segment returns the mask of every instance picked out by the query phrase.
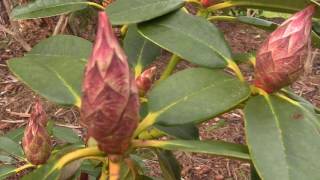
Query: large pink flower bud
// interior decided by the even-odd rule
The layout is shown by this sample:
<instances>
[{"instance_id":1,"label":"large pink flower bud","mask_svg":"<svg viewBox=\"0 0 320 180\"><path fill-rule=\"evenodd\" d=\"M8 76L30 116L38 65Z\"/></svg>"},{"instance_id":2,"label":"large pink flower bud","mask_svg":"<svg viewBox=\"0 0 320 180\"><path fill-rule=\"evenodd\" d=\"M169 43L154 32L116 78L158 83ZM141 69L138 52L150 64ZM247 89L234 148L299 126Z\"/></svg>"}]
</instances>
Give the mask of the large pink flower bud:
<instances>
[{"instance_id":1,"label":"large pink flower bud","mask_svg":"<svg viewBox=\"0 0 320 180\"><path fill-rule=\"evenodd\" d=\"M297 13L280 25L267 39L257 53L255 72L255 78L254 85L264 90L269 93L275 92L283 87L288 85L295 81L303 71L310 47L311 39L312 16L315 10L315 5L311 5Z\"/></svg>"},{"instance_id":2,"label":"large pink flower bud","mask_svg":"<svg viewBox=\"0 0 320 180\"><path fill-rule=\"evenodd\" d=\"M51 142L50 137L47 131L46 126L47 119L46 118L46 114L43 110L41 105L39 101L34 105L34 106L27 126L24 132L24 136L22 140L22 144L26 157L28 161L35 165L37 165L44 164L48 159L51 153L52 146Z\"/></svg>"},{"instance_id":3,"label":"large pink flower bud","mask_svg":"<svg viewBox=\"0 0 320 180\"><path fill-rule=\"evenodd\" d=\"M88 128L88 137L93 137L98 143L99 148L103 151L110 154L121 154L126 151L130 144L131 138L137 126L139 119L139 99L138 92L133 75L130 71L128 64L126 55L119 44L108 18L105 12L99 12L99 18L98 29L95 43L92 54L86 67L83 85L83 94L81 112L81 124Z\"/></svg>"},{"instance_id":4,"label":"large pink flower bud","mask_svg":"<svg viewBox=\"0 0 320 180\"><path fill-rule=\"evenodd\" d=\"M136 82L139 92L140 96L144 96L148 91L151 87L154 80L156 71L156 67L154 66L144 71L141 75L136 78Z\"/></svg>"}]
</instances>

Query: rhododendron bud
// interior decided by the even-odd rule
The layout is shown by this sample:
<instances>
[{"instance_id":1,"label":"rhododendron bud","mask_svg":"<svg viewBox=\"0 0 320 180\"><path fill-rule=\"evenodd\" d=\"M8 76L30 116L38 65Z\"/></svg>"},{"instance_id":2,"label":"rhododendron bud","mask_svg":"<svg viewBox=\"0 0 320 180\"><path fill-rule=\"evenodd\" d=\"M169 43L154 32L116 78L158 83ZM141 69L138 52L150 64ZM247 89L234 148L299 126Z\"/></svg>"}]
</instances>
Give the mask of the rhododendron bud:
<instances>
[{"instance_id":1,"label":"rhododendron bud","mask_svg":"<svg viewBox=\"0 0 320 180\"><path fill-rule=\"evenodd\" d=\"M113 32L113 30L106 13L100 11L99 15L98 30L93 51L85 70L85 75L83 85L83 93L81 111L81 124L88 128L88 138L92 137L97 141L99 149L110 154L121 154L126 151L130 144L131 138L137 126L139 119L139 99L138 92L133 74L130 71L126 56Z\"/></svg>"},{"instance_id":2,"label":"rhododendron bud","mask_svg":"<svg viewBox=\"0 0 320 180\"><path fill-rule=\"evenodd\" d=\"M315 10L315 5L311 5L297 13L283 23L271 34L258 51L256 57L255 78L254 85L264 90L269 93L275 92L283 87L288 85L295 81L303 71L304 67L310 48L311 38L312 16Z\"/></svg>"},{"instance_id":3,"label":"rhododendron bud","mask_svg":"<svg viewBox=\"0 0 320 180\"><path fill-rule=\"evenodd\" d=\"M217 0L201 0L201 4L205 7L209 7L215 4L216 2L215 1Z\"/></svg>"},{"instance_id":4,"label":"rhododendron bud","mask_svg":"<svg viewBox=\"0 0 320 180\"><path fill-rule=\"evenodd\" d=\"M46 117L46 114L42 109L40 102L36 102L33 109L32 113L27 126L24 132L24 135L22 141L23 150L24 150L27 160L33 164L36 165L44 164L48 159L51 153L52 146L51 143L50 137L47 131L46 126L44 122L48 121L46 119L45 120L42 118Z\"/></svg>"},{"instance_id":5,"label":"rhododendron bud","mask_svg":"<svg viewBox=\"0 0 320 180\"><path fill-rule=\"evenodd\" d=\"M136 82L139 92L140 96L144 96L148 91L151 87L154 80L155 75L156 71L156 67L152 67L144 71L141 75L136 78Z\"/></svg>"}]
</instances>

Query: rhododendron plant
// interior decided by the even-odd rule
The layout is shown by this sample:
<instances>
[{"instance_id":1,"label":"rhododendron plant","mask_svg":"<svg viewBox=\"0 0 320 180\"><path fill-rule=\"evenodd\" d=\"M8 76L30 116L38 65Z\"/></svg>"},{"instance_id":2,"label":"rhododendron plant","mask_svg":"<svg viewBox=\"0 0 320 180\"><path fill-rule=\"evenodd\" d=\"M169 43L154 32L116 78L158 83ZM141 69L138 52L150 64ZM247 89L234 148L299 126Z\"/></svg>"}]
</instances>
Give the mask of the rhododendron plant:
<instances>
[{"instance_id":1,"label":"rhododendron plant","mask_svg":"<svg viewBox=\"0 0 320 180\"><path fill-rule=\"evenodd\" d=\"M75 106L80 112L79 128L59 124L47 118L39 102L35 104L22 141L22 149L19 144L20 137L10 133L0 139L0 143L9 145L0 147L0 152L5 152L25 165L19 168L0 164L0 179L28 168L34 168L22 178L27 179L85 179L89 177L102 180L135 179L152 179L145 170L147 153L157 157L164 179L181 179L181 168L172 151L180 151L200 153L237 159L250 166L252 179L283 180L320 179L320 139L319 109L309 102L295 94L288 88L301 74L312 44L319 48L320 36L312 29L312 19L317 20L320 16L318 8L319 3L313 0L294 0L290 1L270 0L222 0L218 1L202 0L117 0L104 6L91 1L81 0L36 0L28 5L15 8L10 17L19 20L53 16L70 13L90 7L92 11L97 11L96 22L96 37L93 43L85 39L71 35L55 35L42 41L23 57L15 58L8 61L8 66L18 79L50 102L65 106ZM223 34L215 24L209 21L229 21L246 24L273 31L256 53L235 54L229 46ZM205 140L199 136L199 125L212 119L219 120L220 114L232 112L240 112L244 122L245 140L244 144L210 139ZM258 17L246 16L230 16L229 8L238 9L254 8L295 14L280 25ZM240 63L253 64L255 78L253 82L245 80L252 78L243 75ZM183 60L190 62L187 66L178 64ZM55 143L51 144L50 135Z\"/></svg>"}]
</instances>

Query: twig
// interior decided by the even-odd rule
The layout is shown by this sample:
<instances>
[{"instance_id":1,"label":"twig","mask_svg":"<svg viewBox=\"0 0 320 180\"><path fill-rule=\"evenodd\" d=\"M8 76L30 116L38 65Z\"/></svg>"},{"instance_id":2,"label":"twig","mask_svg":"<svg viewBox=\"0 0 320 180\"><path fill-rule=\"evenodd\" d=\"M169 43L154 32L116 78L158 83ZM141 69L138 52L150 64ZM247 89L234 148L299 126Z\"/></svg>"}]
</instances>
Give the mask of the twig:
<instances>
[{"instance_id":1,"label":"twig","mask_svg":"<svg viewBox=\"0 0 320 180\"><path fill-rule=\"evenodd\" d=\"M64 26L66 19L66 15L61 15L59 18L59 19L53 33L53 35L57 35L58 34L62 31L62 27Z\"/></svg>"},{"instance_id":2,"label":"twig","mask_svg":"<svg viewBox=\"0 0 320 180\"><path fill-rule=\"evenodd\" d=\"M27 122L24 120L0 120L1 121L7 123L18 124Z\"/></svg>"},{"instance_id":3,"label":"twig","mask_svg":"<svg viewBox=\"0 0 320 180\"><path fill-rule=\"evenodd\" d=\"M8 31L8 34L12 35L12 36L16 41L20 43L20 44L26 52L27 51L31 51L31 46L21 37L19 29L19 24L17 22L11 21L10 23L13 30L14 31L9 32L5 27L4 29L2 28L4 32ZM8 15L9 16L10 16L11 10L11 2L8 0L3 0L3 3L5 7L6 11Z\"/></svg>"},{"instance_id":4,"label":"twig","mask_svg":"<svg viewBox=\"0 0 320 180\"><path fill-rule=\"evenodd\" d=\"M56 123L55 125L62 127L65 127L73 129L81 129L82 127L81 126L77 126L65 124L60 124Z\"/></svg>"}]
</instances>

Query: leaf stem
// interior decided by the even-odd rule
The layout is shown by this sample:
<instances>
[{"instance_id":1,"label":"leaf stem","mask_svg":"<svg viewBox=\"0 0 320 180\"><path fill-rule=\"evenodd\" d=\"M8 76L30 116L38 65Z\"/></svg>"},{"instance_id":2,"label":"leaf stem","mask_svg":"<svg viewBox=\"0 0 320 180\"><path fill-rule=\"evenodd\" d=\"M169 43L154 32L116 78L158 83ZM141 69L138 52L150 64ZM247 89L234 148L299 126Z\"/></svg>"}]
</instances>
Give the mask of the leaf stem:
<instances>
[{"instance_id":1,"label":"leaf stem","mask_svg":"<svg viewBox=\"0 0 320 180\"><path fill-rule=\"evenodd\" d=\"M243 75L239 67L234 61L230 60L226 61L228 62L228 67L234 71L237 77L238 77L240 81L244 82L245 80Z\"/></svg>"},{"instance_id":2,"label":"leaf stem","mask_svg":"<svg viewBox=\"0 0 320 180\"><path fill-rule=\"evenodd\" d=\"M76 150L65 155L58 161L52 169L51 172L52 172L56 169L60 169L64 167L67 164L73 161L78 159L83 158L90 156L101 156L105 154L103 152L99 150L97 146L93 146L95 147L89 147Z\"/></svg>"},{"instance_id":3,"label":"leaf stem","mask_svg":"<svg viewBox=\"0 0 320 180\"><path fill-rule=\"evenodd\" d=\"M181 60L181 58L176 55L172 55L172 56L166 68L162 74L159 80L157 81L159 82L167 78L171 75L174 70L176 66Z\"/></svg>"},{"instance_id":4,"label":"leaf stem","mask_svg":"<svg viewBox=\"0 0 320 180\"><path fill-rule=\"evenodd\" d=\"M108 174L107 167L106 163L104 163L101 169L101 174L99 180L107 180L108 178ZM108 163L108 160L104 160L104 162L107 161Z\"/></svg>"},{"instance_id":5,"label":"leaf stem","mask_svg":"<svg viewBox=\"0 0 320 180\"><path fill-rule=\"evenodd\" d=\"M101 5L94 2L84 2L87 4L101 10L106 10L104 9L106 8Z\"/></svg>"},{"instance_id":6,"label":"leaf stem","mask_svg":"<svg viewBox=\"0 0 320 180\"><path fill-rule=\"evenodd\" d=\"M185 0L185 2L190 3L200 4L202 3L198 0Z\"/></svg>"},{"instance_id":7,"label":"leaf stem","mask_svg":"<svg viewBox=\"0 0 320 180\"><path fill-rule=\"evenodd\" d=\"M128 30L128 25L123 25L120 30L121 36L121 37L125 37L126 34Z\"/></svg>"},{"instance_id":8,"label":"leaf stem","mask_svg":"<svg viewBox=\"0 0 320 180\"><path fill-rule=\"evenodd\" d=\"M211 16L207 18L207 20L212 21L224 21L233 22L237 21L237 18L232 16Z\"/></svg>"},{"instance_id":9,"label":"leaf stem","mask_svg":"<svg viewBox=\"0 0 320 180\"><path fill-rule=\"evenodd\" d=\"M30 163L29 163L27 164L26 164L16 169L15 168L15 173L19 173L21 171L29 168L36 167L36 166Z\"/></svg>"},{"instance_id":10,"label":"leaf stem","mask_svg":"<svg viewBox=\"0 0 320 180\"><path fill-rule=\"evenodd\" d=\"M115 159L118 159L114 161L112 156L111 158L110 156L109 161L109 180L120 180L120 168L121 170L120 161L119 162L118 157L115 157Z\"/></svg>"},{"instance_id":11,"label":"leaf stem","mask_svg":"<svg viewBox=\"0 0 320 180\"><path fill-rule=\"evenodd\" d=\"M149 113L142 121L139 125L135 131L134 136L132 137L137 137L139 134L150 126L154 124L156 119L158 115L158 113Z\"/></svg>"}]
</instances>

